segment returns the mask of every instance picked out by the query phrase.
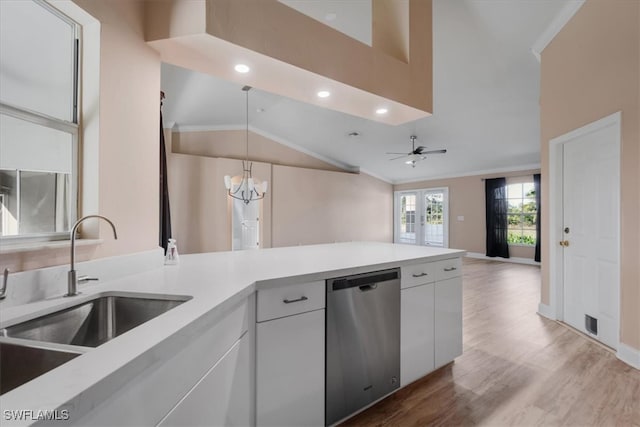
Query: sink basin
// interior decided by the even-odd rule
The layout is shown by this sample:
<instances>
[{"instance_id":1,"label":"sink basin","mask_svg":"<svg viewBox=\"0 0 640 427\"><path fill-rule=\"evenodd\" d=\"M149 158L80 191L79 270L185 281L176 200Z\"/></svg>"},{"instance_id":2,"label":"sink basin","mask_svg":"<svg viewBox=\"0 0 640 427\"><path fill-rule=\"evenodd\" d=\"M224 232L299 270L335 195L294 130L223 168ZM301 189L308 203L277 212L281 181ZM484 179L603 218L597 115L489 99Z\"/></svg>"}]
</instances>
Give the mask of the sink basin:
<instances>
[{"instance_id":1,"label":"sink basin","mask_svg":"<svg viewBox=\"0 0 640 427\"><path fill-rule=\"evenodd\" d=\"M75 352L70 350L66 350L43 348L36 346L17 345L12 343L0 342L0 394L3 394L49 371L65 363L82 354L81 352Z\"/></svg>"},{"instance_id":2,"label":"sink basin","mask_svg":"<svg viewBox=\"0 0 640 427\"><path fill-rule=\"evenodd\" d=\"M98 296L93 299L68 308L7 327L3 330L4 336L38 341L89 347L96 347L172 309L186 301L190 297L172 297L172 299L114 295Z\"/></svg>"}]
</instances>

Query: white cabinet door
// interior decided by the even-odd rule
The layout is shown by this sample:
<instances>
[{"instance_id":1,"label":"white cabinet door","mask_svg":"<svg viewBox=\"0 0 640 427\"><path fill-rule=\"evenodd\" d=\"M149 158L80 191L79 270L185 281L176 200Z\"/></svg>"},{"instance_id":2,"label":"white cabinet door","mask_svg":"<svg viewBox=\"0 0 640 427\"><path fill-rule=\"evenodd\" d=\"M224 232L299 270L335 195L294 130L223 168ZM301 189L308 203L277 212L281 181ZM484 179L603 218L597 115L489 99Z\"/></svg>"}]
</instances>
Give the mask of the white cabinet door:
<instances>
[{"instance_id":1,"label":"white cabinet door","mask_svg":"<svg viewBox=\"0 0 640 427\"><path fill-rule=\"evenodd\" d=\"M251 379L249 334L245 334L207 373L173 409L158 425L163 427L172 426L247 426L252 424L251 397ZM172 384L166 384L168 388Z\"/></svg>"},{"instance_id":2,"label":"white cabinet door","mask_svg":"<svg viewBox=\"0 0 640 427\"><path fill-rule=\"evenodd\" d=\"M435 367L437 368L446 364L452 361L462 353L462 276L450 279L436 282L435 285Z\"/></svg>"},{"instance_id":3,"label":"white cabinet door","mask_svg":"<svg viewBox=\"0 0 640 427\"><path fill-rule=\"evenodd\" d=\"M401 290L401 385L404 386L420 378L434 370L434 283L418 286Z\"/></svg>"},{"instance_id":4,"label":"white cabinet door","mask_svg":"<svg viewBox=\"0 0 640 427\"><path fill-rule=\"evenodd\" d=\"M256 422L258 426L324 426L325 338L325 309L305 313L268 321L257 324L256 363Z\"/></svg>"}]
</instances>

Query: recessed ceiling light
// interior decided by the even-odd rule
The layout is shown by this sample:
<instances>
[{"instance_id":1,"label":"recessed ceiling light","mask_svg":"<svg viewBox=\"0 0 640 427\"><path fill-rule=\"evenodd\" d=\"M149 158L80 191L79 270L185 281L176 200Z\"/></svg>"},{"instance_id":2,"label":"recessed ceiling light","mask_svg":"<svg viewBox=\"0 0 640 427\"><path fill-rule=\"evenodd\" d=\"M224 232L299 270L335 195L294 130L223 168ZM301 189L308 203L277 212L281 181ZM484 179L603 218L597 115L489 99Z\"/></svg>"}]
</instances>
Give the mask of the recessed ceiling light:
<instances>
[{"instance_id":1,"label":"recessed ceiling light","mask_svg":"<svg viewBox=\"0 0 640 427\"><path fill-rule=\"evenodd\" d=\"M330 92L325 90L324 90L317 92L317 96L321 98L326 98L330 96Z\"/></svg>"},{"instance_id":2,"label":"recessed ceiling light","mask_svg":"<svg viewBox=\"0 0 640 427\"><path fill-rule=\"evenodd\" d=\"M387 113L388 111L388 109L386 108L379 108L376 110L376 114L381 115L383 115Z\"/></svg>"},{"instance_id":3,"label":"recessed ceiling light","mask_svg":"<svg viewBox=\"0 0 640 427\"><path fill-rule=\"evenodd\" d=\"M337 18L337 14L335 13L330 12L330 13L325 14L325 20L330 21L332 21L336 19Z\"/></svg>"},{"instance_id":4,"label":"recessed ceiling light","mask_svg":"<svg viewBox=\"0 0 640 427\"><path fill-rule=\"evenodd\" d=\"M236 71L240 73L246 73L250 71L250 67L244 64L238 64L234 67L235 71Z\"/></svg>"}]
</instances>

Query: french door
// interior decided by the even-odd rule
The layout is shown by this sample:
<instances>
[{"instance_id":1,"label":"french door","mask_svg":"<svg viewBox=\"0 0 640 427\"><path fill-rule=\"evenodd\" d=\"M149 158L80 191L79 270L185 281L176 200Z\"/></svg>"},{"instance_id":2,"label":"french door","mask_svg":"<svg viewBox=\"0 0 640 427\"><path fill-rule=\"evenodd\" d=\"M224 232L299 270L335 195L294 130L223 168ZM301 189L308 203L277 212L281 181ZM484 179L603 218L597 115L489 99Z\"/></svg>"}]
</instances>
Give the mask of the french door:
<instances>
[{"instance_id":1,"label":"french door","mask_svg":"<svg viewBox=\"0 0 640 427\"><path fill-rule=\"evenodd\" d=\"M394 242L399 243L412 244L448 248L448 188L436 188L428 189L401 191L395 192L394 227Z\"/></svg>"}]
</instances>

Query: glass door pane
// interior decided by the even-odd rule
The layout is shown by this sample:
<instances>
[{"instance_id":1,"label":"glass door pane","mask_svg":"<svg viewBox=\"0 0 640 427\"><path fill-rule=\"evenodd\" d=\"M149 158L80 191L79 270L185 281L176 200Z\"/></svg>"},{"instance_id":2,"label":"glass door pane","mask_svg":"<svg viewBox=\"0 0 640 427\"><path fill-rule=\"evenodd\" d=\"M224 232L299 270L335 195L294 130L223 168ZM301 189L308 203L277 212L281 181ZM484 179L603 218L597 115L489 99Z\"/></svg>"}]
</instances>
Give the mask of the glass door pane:
<instances>
[{"instance_id":1,"label":"glass door pane","mask_svg":"<svg viewBox=\"0 0 640 427\"><path fill-rule=\"evenodd\" d=\"M444 193L440 191L435 191L433 192L425 192L424 197L424 206L423 213L425 222L424 227L423 244L425 245L443 247L444 245Z\"/></svg>"},{"instance_id":2,"label":"glass door pane","mask_svg":"<svg viewBox=\"0 0 640 427\"><path fill-rule=\"evenodd\" d=\"M406 193L400 195L400 212L399 237L398 239L400 243L409 243L416 244L417 219L416 214L417 193Z\"/></svg>"}]
</instances>

